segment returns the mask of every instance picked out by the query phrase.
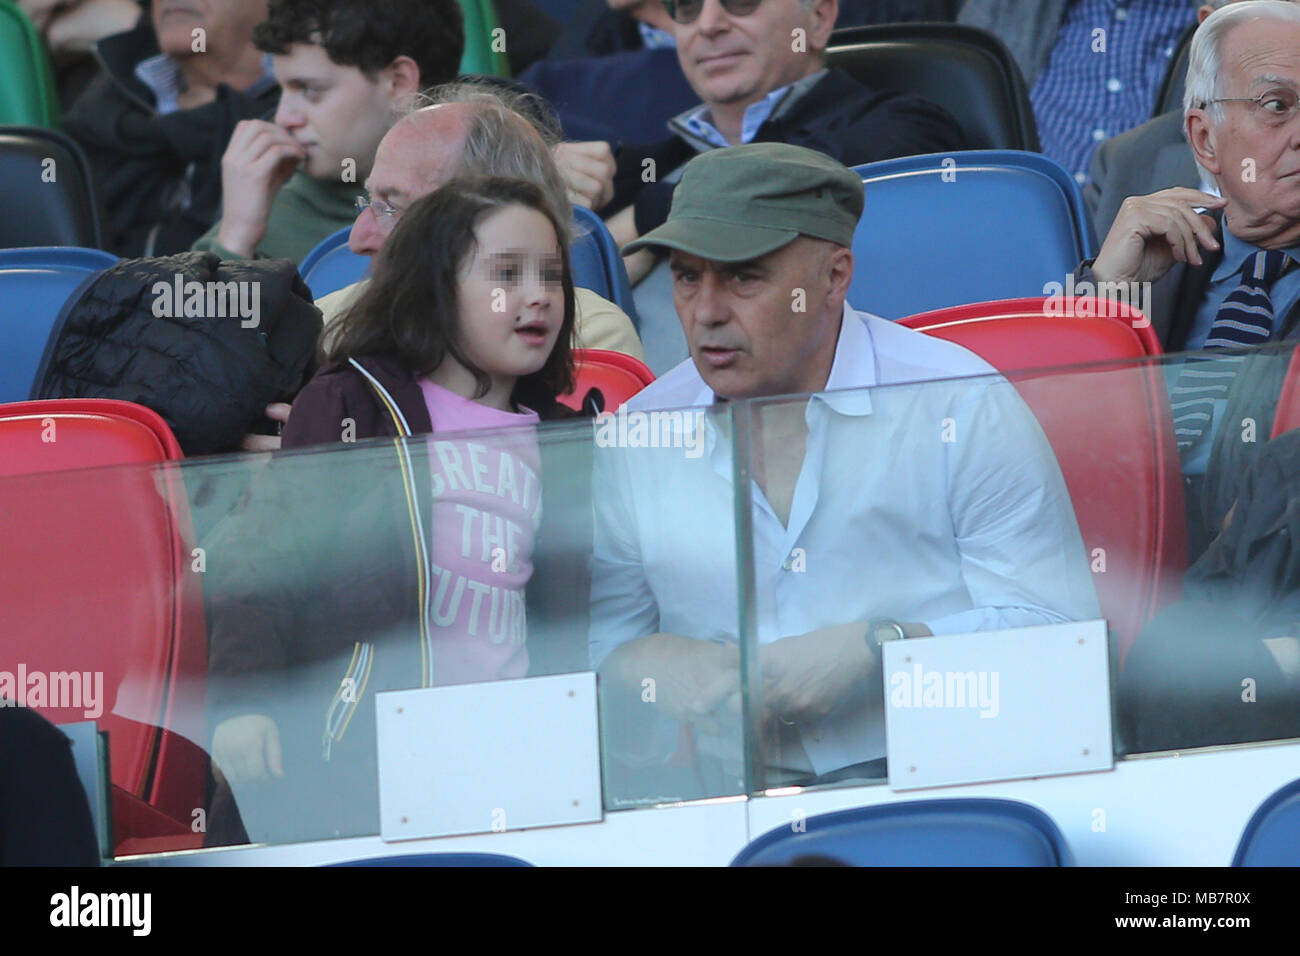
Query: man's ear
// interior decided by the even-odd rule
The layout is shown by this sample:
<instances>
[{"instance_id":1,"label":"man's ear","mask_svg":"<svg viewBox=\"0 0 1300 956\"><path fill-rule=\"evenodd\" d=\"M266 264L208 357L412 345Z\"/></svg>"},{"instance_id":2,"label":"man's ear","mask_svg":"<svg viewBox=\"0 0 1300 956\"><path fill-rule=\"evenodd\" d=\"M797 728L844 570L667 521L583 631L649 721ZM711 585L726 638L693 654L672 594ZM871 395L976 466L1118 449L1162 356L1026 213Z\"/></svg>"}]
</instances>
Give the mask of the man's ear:
<instances>
[{"instance_id":1,"label":"man's ear","mask_svg":"<svg viewBox=\"0 0 1300 956\"><path fill-rule=\"evenodd\" d=\"M833 246L827 260L828 279L827 298L841 302L846 299L854 268L854 259L851 249L841 246Z\"/></svg>"},{"instance_id":2,"label":"man's ear","mask_svg":"<svg viewBox=\"0 0 1300 956\"><path fill-rule=\"evenodd\" d=\"M1198 108L1188 111L1185 121L1185 135L1198 162L1207 170L1217 176L1221 174L1221 164L1216 152L1216 131L1206 111Z\"/></svg>"},{"instance_id":3,"label":"man's ear","mask_svg":"<svg viewBox=\"0 0 1300 956\"><path fill-rule=\"evenodd\" d=\"M391 84L391 92L393 96L400 96L414 93L420 91L420 69L413 59L404 55L396 58L382 71L381 76Z\"/></svg>"},{"instance_id":4,"label":"man's ear","mask_svg":"<svg viewBox=\"0 0 1300 956\"><path fill-rule=\"evenodd\" d=\"M812 0L812 7L810 13L813 20L809 30L807 49L811 52L819 54L823 52L829 44L830 35L834 28L838 16L839 0Z\"/></svg>"}]
</instances>

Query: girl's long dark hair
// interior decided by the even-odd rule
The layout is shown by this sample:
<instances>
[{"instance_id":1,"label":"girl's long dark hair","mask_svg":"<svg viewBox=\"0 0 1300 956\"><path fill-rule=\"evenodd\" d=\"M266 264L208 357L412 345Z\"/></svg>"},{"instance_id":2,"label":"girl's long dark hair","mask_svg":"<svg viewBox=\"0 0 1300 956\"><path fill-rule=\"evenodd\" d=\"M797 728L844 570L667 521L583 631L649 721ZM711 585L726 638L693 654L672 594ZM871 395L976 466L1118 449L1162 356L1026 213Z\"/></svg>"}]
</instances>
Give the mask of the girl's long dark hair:
<instances>
[{"instance_id":1,"label":"girl's long dark hair","mask_svg":"<svg viewBox=\"0 0 1300 956\"><path fill-rule=\"evenodd\" d=\"M544 214L560 237L566 234L540 189L529 181L497 177L456 178L409 206L373 261L373 277L362 294L339 319L325 356L330 364L346 362L348 358L394 352L415 376L428 376L449 356L474 375L481 397L490 389L490 377L465 356L458 339L458 291L461 269L475 251L477 226L488 213L517 204ZM557 397L573 390L574 372L571 342L575 320L575 303L569 249L562 241L564 318L556 343L541 370L519 378L510 398L515 405L530 407L546 418L555 409Z\"/></svg>"}]
</instances>

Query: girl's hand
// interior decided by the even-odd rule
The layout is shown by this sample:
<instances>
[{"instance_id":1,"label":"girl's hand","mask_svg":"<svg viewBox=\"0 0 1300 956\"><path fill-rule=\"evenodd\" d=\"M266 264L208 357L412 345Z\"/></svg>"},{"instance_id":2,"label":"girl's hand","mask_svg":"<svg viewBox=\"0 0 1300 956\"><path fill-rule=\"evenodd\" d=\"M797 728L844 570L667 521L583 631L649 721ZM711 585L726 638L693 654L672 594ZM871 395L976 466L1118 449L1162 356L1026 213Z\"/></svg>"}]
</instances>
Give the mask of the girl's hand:
<instances>
[{"instance_id":1,"label":"girl's hand","mask_svg":"<svg viewBox=\"0 0 1300 956\"><path fill-rule=\"evenodd\" d=\"M281 448L282 440L280 435L264 435L251 433L244 436L241 445L241 450L250 452L267 451L275 451ZM284 403L274 403L267 406L265 412L267 418L280 424L282 433L284 423L287 424L292 405Z\"/></svg>"}]
</instances>

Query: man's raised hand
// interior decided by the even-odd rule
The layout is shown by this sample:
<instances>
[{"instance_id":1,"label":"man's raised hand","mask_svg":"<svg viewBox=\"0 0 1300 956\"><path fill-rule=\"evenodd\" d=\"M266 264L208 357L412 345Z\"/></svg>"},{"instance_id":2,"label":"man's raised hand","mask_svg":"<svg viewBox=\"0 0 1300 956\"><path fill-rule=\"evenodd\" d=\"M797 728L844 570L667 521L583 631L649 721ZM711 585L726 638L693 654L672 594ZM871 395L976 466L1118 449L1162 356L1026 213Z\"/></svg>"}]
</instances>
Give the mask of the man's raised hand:
<instances>
[{"instance_id":1,"label":"man's raised hand","mask_svg":"<svg viewBox=\"0 0 1300 956\"><path fill-rule=\"evenodd\" d=\"M1221 246L1215 235L1217 225L1210 215L1195 212L1196 208L1221 209L1227 201L1196 189L1176 187L1145 196L1130 197L1124 201L1093 265L1093 272L1098 282L1149 282L1159 280L1178 261L1200 266L1203 261L1201 250L1217 250Z\"/></svg>"},{"instance_id":2,"label":"man's raised hand","mask_svg":"<svg viewBox=\"0 0 1300 956\"><path fill-rule=\"evenodd\" d=\"M567 185L570 199L573 203L594 210L602 208L613 198L614 188L613 182L616 166L613 154L607 142L601 141L569 142L557 144L552 151L558 167Z\"/></svg>"},{"instance_id":3,"label":"man's raised hand","mask_svg":"<svg viewBox=\"0 0 1300 956\"><path fill-rule=\"evenodd\" d=\"M251 258L265 235L272 203L276 195L306 157L306 151L291 134L275 124L260 120L244 120L237 124L222 159L223 210L218 236L219 244L240 257Z\"/></svg>"}]
</instances>

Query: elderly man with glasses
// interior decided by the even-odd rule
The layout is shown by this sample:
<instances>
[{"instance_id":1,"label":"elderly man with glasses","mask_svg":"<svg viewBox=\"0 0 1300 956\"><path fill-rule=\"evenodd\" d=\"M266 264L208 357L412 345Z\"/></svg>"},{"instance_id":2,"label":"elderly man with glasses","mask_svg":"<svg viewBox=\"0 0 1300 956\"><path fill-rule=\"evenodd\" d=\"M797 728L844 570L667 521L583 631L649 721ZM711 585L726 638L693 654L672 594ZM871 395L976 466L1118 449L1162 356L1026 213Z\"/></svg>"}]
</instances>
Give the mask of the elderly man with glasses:
<instances>
[{"instance_id":1,"label":"elderly man with glasses","mask_svg":"<svg viewBox=\"0 0 1300 956\"><path fill-rule=\"evenodd\" d=\"M1167 351L1227 353L1214 361L1194 360L1170 376L1173 418L1188 487L1189 529L1194 557L1219 529L1236 495L1240 478L1267 439L1288 355L1248 354L1252 347L1300 337L1300 149L1300 6L1276 0L1247 0L1220 8L1199 27L1191 48L1184 106L1185 134L1201 170L1219 189L1221 197L1183 186L1125 200L1095 261L1084 263L1079 278L1097 283L1099 289L1150 289L1141 298L1147 316Z\"/></svg>"},{"instance_id":2,"label":"elderly man with glasses","mask_svg":"<svg viewBox=\"0 0 1300 956\"><path fill-rule=\"evenodd\" d=\"M669 121L669 138L647 146L624 149L618 159L614 198L603 210L615 239L624 245L665 222L680 170L694 155L719 147L754 142L781 142L815 149L849 166L900 156L962 149L965 144L956 122L943 109L918 97L864 87L842 70L826 67L824 54L839 11L839 0L664 0L672 18L680 67L702 103ZM662 372L689 354L674 313L665 259L644 250L626 259L634 283L654 271L636 294L649 365Z\"/></svg>"}]
</instances>

